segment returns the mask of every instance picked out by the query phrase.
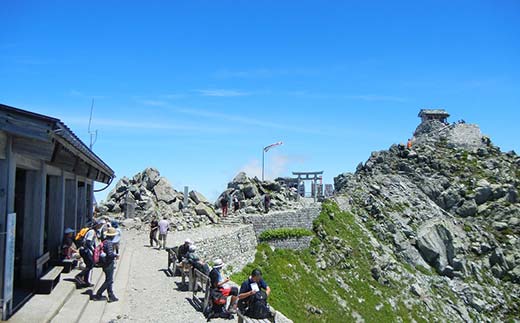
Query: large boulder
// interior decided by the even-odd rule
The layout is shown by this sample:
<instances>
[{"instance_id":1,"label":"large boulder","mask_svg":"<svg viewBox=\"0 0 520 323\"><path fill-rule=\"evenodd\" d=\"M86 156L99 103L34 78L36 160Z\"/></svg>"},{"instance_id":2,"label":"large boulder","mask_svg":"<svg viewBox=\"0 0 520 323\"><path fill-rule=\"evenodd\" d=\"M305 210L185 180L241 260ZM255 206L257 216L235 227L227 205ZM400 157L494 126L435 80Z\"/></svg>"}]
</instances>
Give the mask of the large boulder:
<instances>
[{"instance_id":1,"label":"large boulder","mask_svg":"<svg viewBox=\"0 0 520 323\"><path fill-rule=\"evenodd\" d=\"M242 190L245 196L245 197L249 199L254 198L259 195L259 192L256 186L252 184L245 186Z\"/></svg>"},{"instance_id":2,"label":"large boulder","mask_svg":"<svg viewBox=\"0 0 520 323\"><path fill-rule=\"evenodd\" d=\"M160 179L157 183L153 188L153 192L154 192L158 201L163 201L169 204L174 202L176 199L176 193L168 181L164 178L160 178Z\"/></svg>"},{"instance_id":3,"label":"large boulder","mask_svg":"<svg viewBox=\"0 0 520 323\"><path fill-rule=\"evenodd\" d=\"M448 223L444 221L434 221L427 223L420 228L418 233L417 244L418 249L425 261L437 270L439 274L444 274L451 269L447 266L453 266L453 259L455 258L454 235Z\"/></svg>"},{"instance_id":4,"label":"large boulder","mask_svg":"<svg viewBox=\"0 0 520 323\"><path fill-rule=\"evenodd\" d=\"M218 221L218 219L213 209L203 203L199 203L195 208L195 211L197 215L203 215L207 217L212 223L217 223Z\"/></svg>"},{"instance_id":5,"label":"large boulder","mask_svg":"<svg viewBox=\"0 0 520 323\"><path fill-rule=\"evenodd\" d=\"M207 203L208 203L208 201L205 197L205 196L200 193L196 191L190 191L189 193L189 197L196 203L194 204Z\"/></svg>"},{"instance_id":6,"label":"large boulder","mask_svg":"<svg viewBox=\"0 0 520 323\"><path fill-rule=\"evenodd\" d=\"M154 168L146 168L142 173L141 177L141 181L145 183L148 190L153 190L154 186L158 184L161 179L160 174L158 170Z\"/></svg>"}]
</instances>

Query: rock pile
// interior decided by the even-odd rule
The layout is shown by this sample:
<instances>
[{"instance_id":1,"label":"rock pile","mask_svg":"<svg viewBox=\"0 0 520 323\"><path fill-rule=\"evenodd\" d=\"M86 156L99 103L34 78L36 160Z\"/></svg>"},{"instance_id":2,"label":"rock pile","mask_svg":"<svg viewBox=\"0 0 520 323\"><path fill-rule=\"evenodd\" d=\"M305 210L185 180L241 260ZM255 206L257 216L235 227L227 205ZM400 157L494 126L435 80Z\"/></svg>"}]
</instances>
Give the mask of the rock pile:
<instances>
[{"instance_id":1,"label":"rock pile","mask_svg":"<svg viewBox=\"0 0 520 323\"><path fill-rule=\"evenodd\" d=\"M270 210L283 210L295 208L300 204L297 203L298 199L297 192L286 187L277 182L271 181L260 181L257 177L251 178L247 177L246 173L240 172L228 185L228 189L221 194L215 203L215 208L220 208L220 202L223 197L227 195L230 202L236 196L240 202L240 213L260 213L264 211L264 196L268 193L271 197Z\"/></svg>"},{"instance_id":2,"label":"rock pile","mask_svg":"<svg viewBox=\"0 0 520 323\"><path fill-rule=\"evenodd\" d=\"M356 215L358 220L365 226L375 249L381 252L373 257L375 261L373 271L379 279L394 276L403 281L409 281L412 295L445 302L446 316L455 315L462 321L471 321L470 316L485 320L506 319L520 314L520 191L520 158L515 152L503 153L486 137L482 135L478 126L465 124L446 125L436 121L430 121L420 125L416 131L412 149L407 149L402 145L394 145L387 151L374 152L367 162L360 164L355 173L345 173L335 178L335 188L339 193L337 199L342 208ZM461 301L455 303L444 298L438 288L442 284ZM424 268L433 269L435 276L423 275ZM420 270L411 275L405 266L411 266ZM388 267L388 256L396 257ZM444 283L437 278L447 279Z\"/></svg>"},{"instance_id":3,"label":"rock pile","mask_svg":"<svg viewBox=\"0 0 520 323\"><path fill-rule=\"evenodd\" d=\"M98 207L100 215L108 215L114 217L124 217L124 213L125 209L130 207L134 209L134 217L139 219L137 223L148 222L154 217L160 217L167 216L170 220L172 228L179 231L218 222L218 218L215 213L213 206L202 194L196 191L189 192L189 200L188 205L184 206L184 194L175 190L171 185L166 178L162 177L157 169L153 168L147 168L130 179L126 177L121 178L114 188L107 196L107 200ZM132 221L125 221L129 223Z\"/></svg>"}]
</instances>

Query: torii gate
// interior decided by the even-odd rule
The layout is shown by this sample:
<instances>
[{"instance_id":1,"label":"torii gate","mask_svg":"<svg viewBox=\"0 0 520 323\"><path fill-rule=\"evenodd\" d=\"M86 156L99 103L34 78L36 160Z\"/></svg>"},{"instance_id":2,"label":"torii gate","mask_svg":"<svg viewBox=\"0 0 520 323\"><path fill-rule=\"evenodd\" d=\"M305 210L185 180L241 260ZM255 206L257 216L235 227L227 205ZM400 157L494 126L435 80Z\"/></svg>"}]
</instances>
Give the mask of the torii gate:
<instances>
[{"instance_id":1,"label":"torii gate","mask_svg":"<svg viewBox=\"0 0 520 323\"><path fill-rule=\"evenodd\" d=\"M317 200L317 190L318 192L317 185L317 180L322 179L323 171L319 171L317 172L293 172L292 175L297 176L298 182L298 189L299 189L301 181L306 180L312 180L314 184L314 201L316 204Z\"/></svg>"}]
</instances>

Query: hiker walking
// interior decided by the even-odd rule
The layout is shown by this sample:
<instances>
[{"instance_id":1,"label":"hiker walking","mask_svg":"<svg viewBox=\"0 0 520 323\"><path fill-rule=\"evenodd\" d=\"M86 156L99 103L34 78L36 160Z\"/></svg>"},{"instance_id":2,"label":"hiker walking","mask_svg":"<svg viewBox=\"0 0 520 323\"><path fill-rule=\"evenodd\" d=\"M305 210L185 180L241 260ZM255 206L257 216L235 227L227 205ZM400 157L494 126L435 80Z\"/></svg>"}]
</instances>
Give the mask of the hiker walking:
<instances>
[{"instance_id":1,"label":"hiker walking","mask_svg":"<svg viewBox=\"0 0 520 323\"><path fill-rule=\"evenodd\" d=\"M271 198L269 193L268 193L264 195L264 203L265 213L268 213L270 208Z\"/></svg>"},{"instance_id":2,"label":"hiker walking","mask_svg":"<svg viewBox=\"0 0 520 323\"><path fill-rule=\"evenodd\" d=\"M228 208L229 200L227 194L224 194L221 199L220 202L223 217L226 217L228 212Z\"/></svg>"},{"instance_id":3,"label":"hiker walking","mask_svg":"<svg viewBox=\"0 0 520 323\"><path fill-rule=\"evenodd\" d=\"M239 210L240 206L240 201L239 201L237 196L235 195L233 199L234 213L235 213Z\"/></svg>"},{"instance_id":4,"label":"hiker walking","mask_svg":"<svg viewBox=\"0 0 520 323\"><path fill-rule=\"evenodd\" d=\"M87 232L84 237L82 243L80 250L80 254L85 264L85 268L80 273L75 276L75 280L78 288L93 287L93 284L90 283L90 273L94 266L94 249L96 248L98 237L98 231L102 229L105 224L105 220L99 219Z\"/></svg>"},{"instance_id":5,"label":"hiker walking","mask_svg":"<svg viewBox=\"0 0 520 323\"><path fill-rule=\"evenodd\" d=\"M102 265L103 271L105 275L105 281L92 298L94 301L104 300L103 294L106 290L108 293L108 303L117 302L118 300L113 291L113 280L115 265L115 260L118 256L114 252L112 239L118 234L116 229L112 227L104 233L105 239L103 242L103 253L100 255L102 256L100 261Z\"/></svg>"},{"instance_id":6,"label":"hiker walking","mask_svg":"<svg viewBox=\"0 0 520 323\"><path fill-rule=\"evenodd\" d=\"M159 245L159 240L158 242L157 238L158 228L159 230L158 222L156 217L154 217L151 222L150 225L150 246L153 247L154 247L154 241L156 245Z\"/></svg>"},{"instance_id":7,"label":"hiker walking","mask_svg":"<svg viewBox=\"0 0 520 323\"><path fill-rule=\"evenodd\" d=\"M159 251L161 248L164 249L166 248L166 244L167 236L169 229L169 221L168 221L166 216L164 216L162 220L158 222L159 230Z\"/></svg>"}]
</instances>

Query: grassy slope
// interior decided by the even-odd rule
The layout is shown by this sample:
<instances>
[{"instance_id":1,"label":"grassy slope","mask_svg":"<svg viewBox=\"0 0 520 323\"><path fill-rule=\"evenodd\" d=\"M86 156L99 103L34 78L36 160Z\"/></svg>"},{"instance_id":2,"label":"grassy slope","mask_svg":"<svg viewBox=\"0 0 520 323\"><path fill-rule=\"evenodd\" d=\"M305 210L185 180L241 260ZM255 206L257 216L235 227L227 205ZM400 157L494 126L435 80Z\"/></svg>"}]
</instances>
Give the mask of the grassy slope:
<instances>
[{"instance_id":1,"label":"grassy slope","mask_svg":"<svg viewBox=\"0 0 520 323\"><path fill-rule=\"evenodd\" d=\"M403 291L408 292L409 286L400 286L398 282L392 282L389 287L381 285L371 277L371 251L365 235L351 214L340 211L337 205L331 202L325 202L321 214L314 224L315 231L326 230L328 238L335 236L346 240L353 253L341 263L323 270L317 267L315 254L322 248L331 252L337 252L335 245L328 239L315 238L310 249L301 252L286 250L272 250L266 243L259 246L255 261L239 273L232 277L234 281L243 281L254 268L259 268L263 271L265 279L272 288L270 303L277 309L296 322L346 322L353 321L356 313L368 322L386 322L397 321L399 316L405 323L411 321L424 322L430 318L422 304L405 306L403 302L398 302L392 307L388 301L390 296L394 297ZM309 305L321 310L323 314L311 314L308 310ZM341 286L337 279L341 279L349 287Z\"/></svg>"}]
</instances>

